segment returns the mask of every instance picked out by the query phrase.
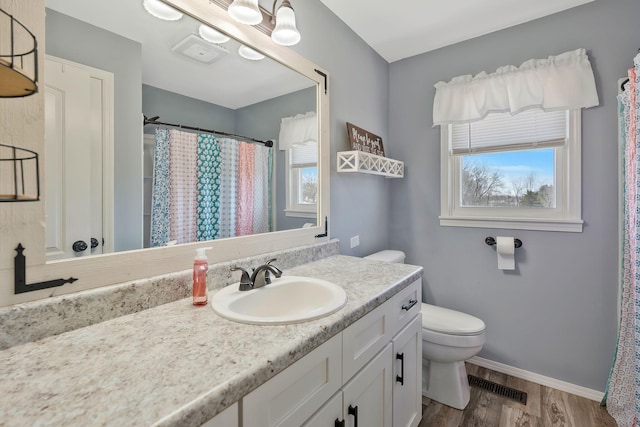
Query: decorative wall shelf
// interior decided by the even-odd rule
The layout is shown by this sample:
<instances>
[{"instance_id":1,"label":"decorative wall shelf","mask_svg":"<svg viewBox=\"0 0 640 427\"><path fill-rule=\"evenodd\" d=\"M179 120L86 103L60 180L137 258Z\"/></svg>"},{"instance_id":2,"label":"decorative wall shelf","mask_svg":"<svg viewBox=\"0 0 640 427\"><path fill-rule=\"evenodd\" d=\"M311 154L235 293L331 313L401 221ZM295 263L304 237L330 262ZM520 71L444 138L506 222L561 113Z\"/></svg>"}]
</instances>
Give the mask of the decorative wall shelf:
<instances>
[{"instance_id":1,"label":"decorative wall shelf","mask_svg":"<svg viewBox=\"0 0 640 427\"><path fill-rule=\"evenodd\" d=\"M38 85L37 42L35 36L21 23L11 15L0 8L0 37L4 42L0 47L0 98L6 98L23 97L31 95L38 91Z\"/></svg>"},{"instance_id":2,"label":"decorative wall shelf","mask_svg":"<svg viewBox=\"0 0 640 427\"><path fill-rule=\"evenodd\" d=\"M337 172L358 172L385 176L388 178L404 178L404 162L360 151L343 151L337 153Z\"/></svg>"},{"instance_id":3,"label":"decorative wall shelf","mask_svg":"<svg viewBox=\"0 0 640 427\"><path fill-rule=\"evenodd\" d=\"M0 182L0 202L9 202L40 201L39 171L38 154L34 151L0 143L0 176L2 179Z\"/></svg>"}]
</instances>

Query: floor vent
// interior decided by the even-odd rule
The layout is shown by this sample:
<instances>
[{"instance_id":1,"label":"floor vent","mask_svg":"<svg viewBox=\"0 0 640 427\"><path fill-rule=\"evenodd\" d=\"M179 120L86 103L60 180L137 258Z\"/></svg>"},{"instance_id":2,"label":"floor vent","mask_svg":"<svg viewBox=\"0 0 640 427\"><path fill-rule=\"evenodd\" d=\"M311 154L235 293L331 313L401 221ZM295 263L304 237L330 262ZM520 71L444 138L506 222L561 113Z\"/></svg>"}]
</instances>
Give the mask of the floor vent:
<instances>
[{"instance_id":1,"label":"floor vent","mask_svg":"<svg viewBox=\"0 0 640 427\"><path fill-rule=\"evenodd\" d=\"M508 387L471 375L468 376L469 385L477 387L490 392L515 401L524 405L526 405L527 399L527 393Z\"/></svg>"}]
</instances>

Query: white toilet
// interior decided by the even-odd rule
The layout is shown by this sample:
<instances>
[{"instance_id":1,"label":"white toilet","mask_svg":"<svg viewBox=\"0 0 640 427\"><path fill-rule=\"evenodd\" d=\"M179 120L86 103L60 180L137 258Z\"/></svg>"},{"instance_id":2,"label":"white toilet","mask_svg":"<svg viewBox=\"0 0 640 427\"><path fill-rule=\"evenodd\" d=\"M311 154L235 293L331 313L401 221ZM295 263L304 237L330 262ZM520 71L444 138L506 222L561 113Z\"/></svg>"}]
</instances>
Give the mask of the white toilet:
<instances>
[{"instance_id":1,"label":"white toilet","mask_svg":"<svg viewBox=\"0 0 640 427\"><path fill-rule=\"evenodd\" d=\"M476 317L456 311L423 303L421 311L422 315L423 366L422 389L422 394L426 397L457 409L465 409L470 397L469 386L464 361L474 356L481 350L486 338L484 322ZM405 255L402 251L390 250L384 250L365 257L369 259L399 263L404 263Z\"/></svg>"}]
</instances>

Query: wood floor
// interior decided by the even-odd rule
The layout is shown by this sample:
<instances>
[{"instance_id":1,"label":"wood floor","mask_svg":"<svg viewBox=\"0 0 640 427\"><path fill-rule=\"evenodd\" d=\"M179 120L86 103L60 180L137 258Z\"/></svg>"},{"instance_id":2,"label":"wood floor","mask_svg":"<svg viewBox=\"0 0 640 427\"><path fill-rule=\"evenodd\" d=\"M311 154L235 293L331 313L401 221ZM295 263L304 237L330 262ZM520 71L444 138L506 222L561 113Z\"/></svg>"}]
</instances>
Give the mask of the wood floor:
<instances>
[{"instance_id":1,"label":"wood floor","mask_svg":"<svg viewBox=\"0 0 640 427\"><path fill-rule=\"evenodd\" d=\"M423 397L423 417L418 427L582 427L616 427L616 423L599 403L588 399L482 368L475 365L467 364L467 373L527 393L527 404L523 405L503 397L475 387L471 387L470 402L463 412Z\"/></svg>"}]
</instances>

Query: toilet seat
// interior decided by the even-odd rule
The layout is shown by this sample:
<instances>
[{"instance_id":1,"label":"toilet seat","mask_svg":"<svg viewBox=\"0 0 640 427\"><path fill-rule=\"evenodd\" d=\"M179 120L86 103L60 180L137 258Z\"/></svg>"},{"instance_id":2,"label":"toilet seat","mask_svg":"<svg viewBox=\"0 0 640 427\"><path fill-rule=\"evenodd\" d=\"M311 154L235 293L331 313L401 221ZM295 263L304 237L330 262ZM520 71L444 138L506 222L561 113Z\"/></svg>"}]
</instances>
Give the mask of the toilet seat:
<instances>
[{"instance_id":1,"label":"toilet seat","mask_svg":"<svg viewBox=\"0 0 640 427\"><path fill-rule=\"evenodd\" d=\"M485 329L485 324L482 320L468 314L449 309L428 304L422 302L422 328L428 330L438 333L443 334L459 336L471 336L481 334Z\"/></svg>"}]
</instances>

